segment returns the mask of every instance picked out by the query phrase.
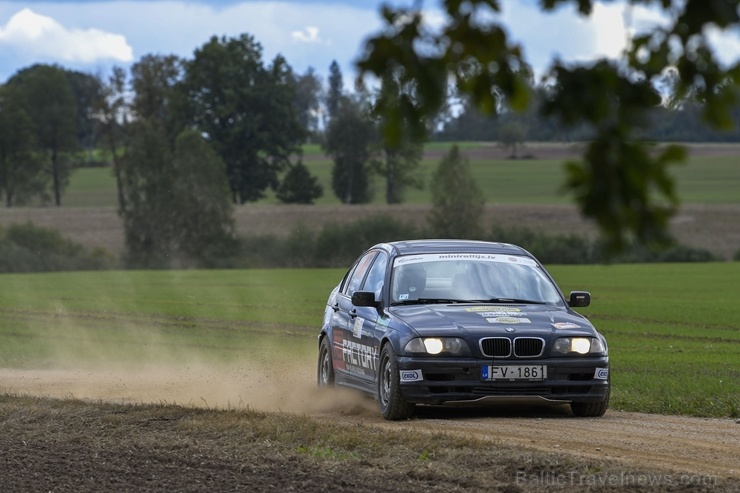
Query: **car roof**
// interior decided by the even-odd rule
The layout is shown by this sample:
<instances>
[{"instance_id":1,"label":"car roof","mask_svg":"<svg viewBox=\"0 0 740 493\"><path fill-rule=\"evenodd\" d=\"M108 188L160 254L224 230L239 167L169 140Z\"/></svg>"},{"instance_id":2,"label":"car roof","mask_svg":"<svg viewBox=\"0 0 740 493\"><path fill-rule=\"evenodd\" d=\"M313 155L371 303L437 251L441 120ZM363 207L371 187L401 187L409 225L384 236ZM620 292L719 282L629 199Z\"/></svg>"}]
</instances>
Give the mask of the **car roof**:
<instances>
[{"instance_id":1,"label":"car roof","mask_svg":"<svg viewBox=\"0 0 740 493\"><path fill-rule=\"evenodd\" d=\"M505 243L471 240L447 239L425 239L421 240L411 240L390 242L384 245L396 255L411 255L425 253L450 253L455 252L478 253L494 253L518 255L524 255L529 257L533 257L529 252L518 246Z\"/></svg>"}]
</instances>

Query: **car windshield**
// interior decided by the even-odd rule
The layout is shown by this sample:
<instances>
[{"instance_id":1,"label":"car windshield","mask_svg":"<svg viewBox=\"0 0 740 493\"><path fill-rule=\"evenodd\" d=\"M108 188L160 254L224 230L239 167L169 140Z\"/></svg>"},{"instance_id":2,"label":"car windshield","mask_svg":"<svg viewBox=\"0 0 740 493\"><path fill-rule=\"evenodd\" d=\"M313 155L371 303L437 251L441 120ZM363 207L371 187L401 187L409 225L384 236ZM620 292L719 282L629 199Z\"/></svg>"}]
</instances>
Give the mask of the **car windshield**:
<instances>
[{"instance_id":1,"label":"car windshield","mask_svg":"<svg viewBox=\"0 0 740 493\"><path fill-rule=\"evenodd\" d=\"M562 302L559 292L539 265L532 259L520 256L484 254L429 254L402 256L395 259L392 273L391 304L472 302L531 303L558 304Z\"/></svg>"}]
</instances>

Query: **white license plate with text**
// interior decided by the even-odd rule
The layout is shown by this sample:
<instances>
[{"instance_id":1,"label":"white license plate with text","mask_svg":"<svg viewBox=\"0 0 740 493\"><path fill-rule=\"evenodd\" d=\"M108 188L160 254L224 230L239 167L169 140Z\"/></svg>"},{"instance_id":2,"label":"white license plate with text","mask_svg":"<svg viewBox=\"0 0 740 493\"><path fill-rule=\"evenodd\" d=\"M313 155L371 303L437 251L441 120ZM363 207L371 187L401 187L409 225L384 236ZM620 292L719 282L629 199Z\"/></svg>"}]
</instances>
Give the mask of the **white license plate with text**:
<instances>
[{"instance_id":1,"label":"white license plate with text","mask_svg":"<svg viewBox=\"0 0 740 493\"><path fill-rule=\"evenodd\" d=\"M547 365L489 365L482 367L482 379L486 381L539 381L547 378Z\"/></svg>"}]
</instances>

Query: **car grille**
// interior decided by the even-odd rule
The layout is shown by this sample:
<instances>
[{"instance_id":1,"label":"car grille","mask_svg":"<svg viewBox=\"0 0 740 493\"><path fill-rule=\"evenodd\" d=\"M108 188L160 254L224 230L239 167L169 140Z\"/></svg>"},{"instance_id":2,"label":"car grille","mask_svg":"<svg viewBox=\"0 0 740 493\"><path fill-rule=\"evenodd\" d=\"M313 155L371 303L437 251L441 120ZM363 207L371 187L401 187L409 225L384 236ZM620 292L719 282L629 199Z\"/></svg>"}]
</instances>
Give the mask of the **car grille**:
<instances>
[{"instance_id":1,"label":"car grille","mask_svg":"<svg viewBox=\"0 0 740 493\"><path fill-rule=\"evenodd\" d=\"M544 347L544 340L539 338L516 338L514 341L514 355L517 357L536 357L542 354Z\"/></svg>"},{"instance_id":2,"label":"car grille","mask_svg":"<svg viewBox=\"0 0 740 493\"><path fill-rule=\"evenodd\" d=\"M512 356L519 358L527 358L538 357L543 353L544 347L544 340L540 338L522 337L513 339L513 352L512 349L512 340L508 338L498 337L496 338L485 338L480 340L480 347L484 356L494 358L506 358Z\"/></svg>"},{"instance_id":3,"label":"car grille","mask_svg":"<svg viewBox=\"0 0 740 493\"><path fill-rule=\"evenodd\" d=\"M507 338L486 338L480 340L480 344L482 352L485 356L492 357L509 357L511 354L511 340Z\"/></svg>"}]
</instances>

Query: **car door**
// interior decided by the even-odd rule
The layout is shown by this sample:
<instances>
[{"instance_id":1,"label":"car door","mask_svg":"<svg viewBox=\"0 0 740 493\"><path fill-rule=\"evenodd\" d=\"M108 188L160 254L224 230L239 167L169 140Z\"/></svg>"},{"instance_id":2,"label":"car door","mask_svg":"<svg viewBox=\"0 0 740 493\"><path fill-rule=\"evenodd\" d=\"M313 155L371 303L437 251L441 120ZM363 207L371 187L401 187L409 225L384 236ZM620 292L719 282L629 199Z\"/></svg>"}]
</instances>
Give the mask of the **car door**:
<instances>
[{"instance_id":1,"label":"car door","mask_svg":"<svg viewBox=\"0 0 740 493\"><path fill-rule=\"evenodd\" d=\"M366 366L362 376L370 382L375 382L378 376L378 365L380 344L388 325L389 318L385 316L374 307L354 307L355 317L353 328L355 337L359 336L360 342L366 349L368 358L365 362ZM362 291L375 292L375 300L381 300L387 272L388 260L388 254L381 250L375 258L361 287Z\"/></svg>"},{"instance_id":2,"label":"car door","mask_svg":"<svg viewBox=\"0 0 740 493\"><path fill-rule=\"evenodd\" d=\"M346 277L336 297L335 313L332 319L332 333L334 344L334 353L335 369L349 380L348 383L360 386L373 378L373 368L372 347L367 344L368 338L363 339L366 317L370 316L369 311L375 309L366 307L354 307L351 301L352 294L361 288L369 269L378 253L377 251L369 251L359 259ZM356 309L360 308L360 314Z\"/></svg>"}]
</instances>

